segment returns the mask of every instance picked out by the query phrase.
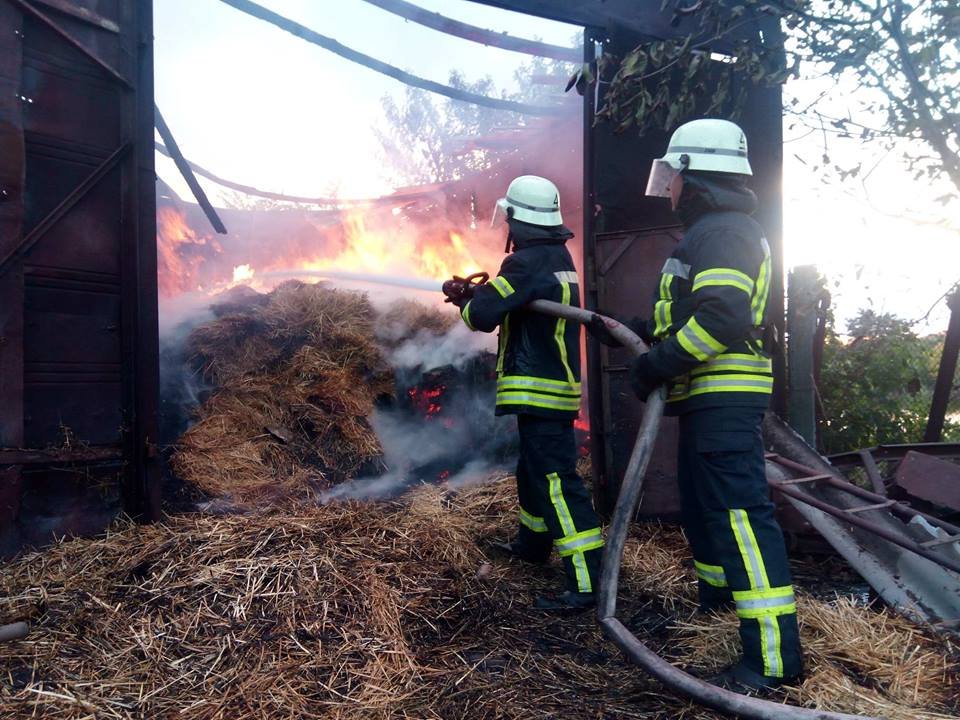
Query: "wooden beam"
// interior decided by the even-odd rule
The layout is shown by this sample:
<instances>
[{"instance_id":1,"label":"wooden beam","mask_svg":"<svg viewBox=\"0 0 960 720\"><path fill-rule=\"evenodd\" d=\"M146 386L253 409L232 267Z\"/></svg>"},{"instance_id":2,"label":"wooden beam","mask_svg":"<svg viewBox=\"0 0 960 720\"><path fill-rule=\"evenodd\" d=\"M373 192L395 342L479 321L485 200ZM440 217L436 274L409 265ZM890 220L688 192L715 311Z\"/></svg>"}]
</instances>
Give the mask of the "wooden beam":
<instances>
[{"instance_id":1,"label":"wooden beam","mask_svg":"<svg viewBox=\"0 0 960 720\"><path fill-rule=\"evenodd\" d=\"M412 74L365 54L359 52L315 31L265 8L249 0L220 0L226 4L253 17L267 22L306 41L323 48L346 59L409 85L442 95L453 99L491 108L531 115L555 115L563 112L561 107L535 105L482 95L432 81Z\"/></svg>"},{"instance_id":2,"label":"wooden beam","mask_svg":"<svg viewBox=\"0 0 960 720\"><path fill-rule=\"evenodd\" d=\"M228 234L225 226L204 192L192 170L190 164L183 155L170 130L163 118L159 108L155 107L155 119L156 127L170 155L204 213L216 232L220 234Z\"/></svg>"},{"instance_id":3,"label":"wooden beam","mask_svg":"<svg viewBox=\"0 0 960 720\"><path fill-rule=\"evenodd\" d=\"M576 63L582 61L582 49L565 47L508 35L504 32L498 32L482 28L446 17L438 13L429 11L404 0L364 0L368 3L411 21L444 33L485 45L541 57Z\"/></svg>"}]
</instances>

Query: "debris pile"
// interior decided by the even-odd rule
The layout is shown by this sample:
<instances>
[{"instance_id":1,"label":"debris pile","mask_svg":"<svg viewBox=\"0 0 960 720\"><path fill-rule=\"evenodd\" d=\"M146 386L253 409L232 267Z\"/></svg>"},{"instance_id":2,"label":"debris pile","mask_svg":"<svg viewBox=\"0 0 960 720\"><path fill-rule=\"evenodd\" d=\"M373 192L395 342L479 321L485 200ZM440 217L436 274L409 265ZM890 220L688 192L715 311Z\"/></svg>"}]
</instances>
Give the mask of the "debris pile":
<instances>
[{"instance_id":1,"label":"debris pile","mask_svg":"<svg viewBox=\"0 0 960 720\"><path fill-rule=\"evenodd\" d=\"M0 644L0 717L97 717L536 718L718 718L670 695L630 664L602 637L591 615L557 617L530 611L532 597L560 583L560 567L534 568L486 554L483 538L512 534L516 509L512 483L508 481L457 491L442 487L421 488L396 501L291 507L242 516L183 515L153 526L121 526L101 539L64 541L6 566L0 573L0 623L29 619L33 630L27 638ZM831 710L863 710L891 719L931 720L956 710L956 648L891 614L843 601L825 602L801 592L802 631L807 653L808 681L787 699ZM695 585L680 532L650 524L634 528L625 553L619 616L656 651L698 673L733 657L736 619L730 614L706 617L695 615Z\"/></svg>"},{"instance_id":2,"label":"debris pile","mask_svg":"<svg viewBox=\"0 0 960 720\"><path fill-rule=\"evenodd\" d=\"M195 424L181 437L171 465L179 477L208 494L241 502L268 496L302 495L308 489L320 490L361 472L376 470L383 450L368 421L378 399L393 394L393 376L373 336L376 312L364 294L292 281L283 284L268 295L236 295L213 309L219 317L194 329L187 341L187 355L215 392L197 409Z\"/></svg>"}]
</instances>

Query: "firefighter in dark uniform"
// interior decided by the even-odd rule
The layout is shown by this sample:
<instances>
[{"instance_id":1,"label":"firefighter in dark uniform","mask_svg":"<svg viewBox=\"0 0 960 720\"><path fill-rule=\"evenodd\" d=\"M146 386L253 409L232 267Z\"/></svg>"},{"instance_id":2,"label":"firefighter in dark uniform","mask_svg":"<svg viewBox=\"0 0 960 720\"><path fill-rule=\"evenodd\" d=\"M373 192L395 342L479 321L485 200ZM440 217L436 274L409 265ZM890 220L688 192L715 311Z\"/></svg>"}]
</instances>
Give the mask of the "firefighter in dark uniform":
<instances>
[{"instance_id":1,"label":"firefighter in dark uniform","mask_svg":"<svg viewBox=\"0 0 960 720\"><path fill-rule=\"evenodd\" d=\"M776 520L765 478L761 423L773 386L772 365L761 340L771 276L770 251L761 226L751 217L758 203L743 181L751 175L745 135L736 124L723 120L705 119L690 122L675 130L665 156L653 162L646 195L668 197L685 227L684 239L663 266L650 321L630 322L654 347L632 365L631 378L636 394L644 400L655 387L668 383L666 414L679 417L678 475L685 532L692 548L702 610L709 610L733 602L739 615L742 659L715 679L718 684L740 691L772 687L797 680L801 673L801 653L793 588L782 531ZM590 327L601 341L610 342L609 334L596 319Z\"/></svg>"},{"instance_id":2,"label":"firefighter in dark uniform","mask_svg":"<svg viewBox=\"0 0 960 720\"><path fill-rule=\"evenodd\" d=\"M517 415L520 449L516 475L519 504L519 524L516 539L497 547L531 563L545 563L554 547L565 566L568 589L559 596L538 598L537 607L544 609L574 609L592 606L598 582L603 542L600 525L589 494L577 472L573 422L579 412L581 397L579 325L523 309L532 300L543 299L580 307L577 275L573 261L564 243L574 235L562 224L557 186L538 176L521 176L512 181L505 197L498 201L494 217L504 216L509 227L507 246L508 255L494 280L453 299L461 309L461 318L471 330L490 332L499 327L496 415Z\"/></svg>"}]
</instances>

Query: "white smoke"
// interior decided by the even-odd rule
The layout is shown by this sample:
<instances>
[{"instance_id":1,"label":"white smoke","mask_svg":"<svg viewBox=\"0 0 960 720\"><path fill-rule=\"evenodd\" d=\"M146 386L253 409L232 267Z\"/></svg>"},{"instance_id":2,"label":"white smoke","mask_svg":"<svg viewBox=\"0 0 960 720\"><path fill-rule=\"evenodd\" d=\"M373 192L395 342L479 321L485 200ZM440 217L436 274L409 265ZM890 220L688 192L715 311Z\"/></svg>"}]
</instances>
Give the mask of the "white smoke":
<instances>
[{"instance_id":1,"label":"white smoke","mask_svg":"<svg viewBox=\"0 0 960 720\"><path fill-rule=\"evenodd\" d=\"M415 486L428 484L421 480L412 479L404 473L392 471L384 475L366 478L362 478L341 484L322 494L319 499L321 504L351 500L376 500L393 498ZM484 460L472 460L442 484L451 489L460 489L477 486L498 480L502 477L496 473L497 466Z\"/></svg>"},{"instance_id":2,"label":"white smoke","mask_svg":"<svg viewBox=\"0 0 960 720\"><path fill-rule=\"evenodd\" d=\"M424 372L450 365L462 370L468 361L481 352L490 350L494 343L493 336L489 334L470 331L463 323L457 323L444 335L439 337L428 331L420 331L412 338L405 341L390 354L388 360L395 369L409 369L418 368Z\"/></svg>"}]
</instances>

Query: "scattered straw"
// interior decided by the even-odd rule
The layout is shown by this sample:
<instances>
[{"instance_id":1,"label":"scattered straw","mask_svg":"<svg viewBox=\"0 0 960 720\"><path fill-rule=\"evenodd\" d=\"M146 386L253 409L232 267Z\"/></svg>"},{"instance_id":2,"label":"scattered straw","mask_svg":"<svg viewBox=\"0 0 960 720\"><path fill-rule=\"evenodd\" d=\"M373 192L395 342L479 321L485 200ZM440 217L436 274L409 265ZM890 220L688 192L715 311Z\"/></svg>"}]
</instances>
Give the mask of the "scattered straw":
<instances>
[{"instance_id":1,"label":"scattered straw","mask_svg":"<svg viewBox=\"0 0 960 720\"><path fill-rule=\"evenodd\" d=\"M34 629L28 638L0 645L0 716L59 718L99 717L512 718L716 718L713 714L674 698L632 666L601 636L591 615L553 616L530 611L532 596L561 584L560 567L534 568L485 553L485 538L510 536L516 513L511 481L453 492L440 488L424 488L399 501L292 508L239 517L180 516L152 526L122 525L103 539L66 541L7 565L0 575L0 623L31 618ZM811 707L871 713L894 719L945 717L955 706L956 666L945 644L904 620L845 601L825 603L803 595L800 607L809 676L804 686L784 697ZM682 535L669 527L637 526L627 544L619 615L653 648L700 673L736 655L736 621L732 614L705 617L693 615L694 576L685 567Z\"/></svg>"}]
</instances>

